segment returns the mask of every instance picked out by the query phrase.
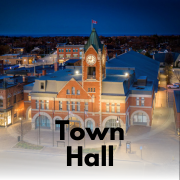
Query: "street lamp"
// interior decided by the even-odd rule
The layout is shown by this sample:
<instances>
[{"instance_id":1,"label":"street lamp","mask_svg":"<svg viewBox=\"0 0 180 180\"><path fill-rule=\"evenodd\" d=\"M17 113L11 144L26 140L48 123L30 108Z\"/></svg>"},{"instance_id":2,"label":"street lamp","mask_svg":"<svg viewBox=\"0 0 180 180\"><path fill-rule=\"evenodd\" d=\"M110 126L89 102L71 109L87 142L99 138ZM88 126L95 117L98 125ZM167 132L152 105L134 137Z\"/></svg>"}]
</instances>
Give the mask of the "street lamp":
<instances>
[{"instance_id":1,"label":"street lamp","mask_svg":"<svg viewBox=\"0 0 180 180\"><path fill-rule=\"evenodd\" d=\"M23 133L22 122L22 118L21 117L19 118L21 122L21 141L23 141Z\"/></svg>"},{"instance_id":2,"label":"street lamp","mask_svg":"<svg viewBox=\"0 0 180 180\"><path fill-rule=\"evenodd\" d=\"M121 116L117 117L117 122L116 120L117 124L119 124L120 129L121 128L120 117ZM121 146L121 138L120 141L119 146Z\"/></svg>"}]
</instances>

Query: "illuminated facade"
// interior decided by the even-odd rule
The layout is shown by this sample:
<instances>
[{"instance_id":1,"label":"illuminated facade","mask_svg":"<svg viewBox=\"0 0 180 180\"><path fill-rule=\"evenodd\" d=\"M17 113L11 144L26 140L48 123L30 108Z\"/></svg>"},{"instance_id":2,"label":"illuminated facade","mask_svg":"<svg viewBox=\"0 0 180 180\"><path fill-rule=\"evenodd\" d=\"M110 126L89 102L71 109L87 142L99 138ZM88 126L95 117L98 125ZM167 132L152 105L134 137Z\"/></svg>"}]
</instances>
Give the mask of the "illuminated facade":
<instances>
[{"instance_id":1,"label":"illuminated facade","mask_svg":"<svg viewBox=\"0 0 180 180\"><path fill-rule=\"evenodd\" d=\"M82 127L89 127L92 129L98 127L102 129L105 127L117 127L121 126L126 133L130 125L138 125L151 126L154 102L154 86L153 81L149 81L145 75L138 78L135 77L135 71L133 68L123 67L117 68L116 66L108 68L106 67L107 63L107 51L105 46L100 41L95 29L93 29L86 45L84 46L82 54L82 66L78 67L69 67L69 69L59 70L52 74L48 74L37 79L35 81L34 85L25 87L24 93L27 100L29 95L32 99L25 103L26 116L31 108L32 127L36 129L39 125L39 118L41 122L41 128L58 130L59 126L55 124L55 120L65 120L69 119L71 128L79 126Z\"/></svg>"}]
</instances>

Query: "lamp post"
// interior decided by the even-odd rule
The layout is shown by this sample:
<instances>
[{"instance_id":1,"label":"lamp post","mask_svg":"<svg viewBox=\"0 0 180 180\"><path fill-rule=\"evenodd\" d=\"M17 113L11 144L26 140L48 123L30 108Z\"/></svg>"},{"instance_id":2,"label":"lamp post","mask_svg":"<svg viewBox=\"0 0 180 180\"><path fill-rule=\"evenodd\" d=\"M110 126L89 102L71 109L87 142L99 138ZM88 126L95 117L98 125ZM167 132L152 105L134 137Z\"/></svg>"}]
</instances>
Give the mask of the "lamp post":
<instances>
[{"instance_id":1,"label":"lamp post","mask_svg":"<svg viewBox=\"0 0 180 180\"><path fill-rule=\"evenodd\" d=\"M22 118L21 117L19 118L21 122L21 141L23 141L23 133L22 122Z\"/></svg>"},{"instance_id":2,"label":"lamp post","mask_svg":"<svg viewBox=\"0 0 180 180\"><path fill-rule=\"evenodd\" d=\"M117 122L116 120L117 124L119 124L120 129L121 128L120 117L121 116L117 117ZM121 146L121 140L120 138L119 146Z\"/></svg>"}]
</instances>

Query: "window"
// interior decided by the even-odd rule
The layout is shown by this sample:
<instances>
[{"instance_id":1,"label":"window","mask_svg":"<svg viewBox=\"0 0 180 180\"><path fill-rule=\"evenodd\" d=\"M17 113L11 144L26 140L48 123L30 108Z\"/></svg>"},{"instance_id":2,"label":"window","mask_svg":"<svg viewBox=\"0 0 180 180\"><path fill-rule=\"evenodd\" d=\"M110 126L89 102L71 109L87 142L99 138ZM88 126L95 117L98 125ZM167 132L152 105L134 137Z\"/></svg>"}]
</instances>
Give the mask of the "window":
<instances>
[{"instance_id":1,"label":"window","mask_svg":"<svg viewBox=\"0 0 180 180\"><path fill-rule=\"evenodd\" d=\"M72 111L75 111L75 102L72 102Z\"/></svg>"},{"instance_id":2,"label":"window","mask_svg":"<svg viewBox=\"0 0 180 180\"><path fill-rule=\"evenodd\" d=\"M71 57L71 54L66 54L66 57L69 58Z\"/></svg>"},{"instance_id":3,"label":"window","mask_svg":"<svg viewBox=\"0 0 180 180\"><path fill-rule=\"evenodd\" d=\"M139 106L139 97L137 97L136 100L136 105Z\"/></svg>"},{"instance_id":4,"label":"window","mask_svg":"<svg viewBox=\"0 0 180 180\"><path fill-rule=\"evenodd\" d=\"M44 89L44 84L45 83L41 82L41 89Z\"/></svg>"},{"instance_id":5,"label":"window","mask_svg":"<svg viewBox=\"0 0 180 180\"><path fill-rule=\"evenodd\" d=\"M61 52L61 49L59 49L59 52Z\"/></svg>"},{"instance_id":6,"label":"window","mask_svg":"<svg viewBox=\"0 0 180 180\"><path fill-rule=\"evenodd\" d=\"M68 52L68 49L66 49L66 52Z\"/></svg>"},{"instance_id":7,"label":"window","mask_svg":"<svg viewBox=\"0 0 180 180\"><path fill-rule=\"evenodd\" d=\"M76 49L76 52L78 52L78 49Z\"/></svg>"},{"instance_id":8,"label":"window","mask_svg":"<svg viewBox=\"0 0 180 180\"><path fill-rule=\"evenodd\" d=\"M96 68L94 67L88 67L88 71L87 78L90 79L95 79L96 77Z\"/></svg>"},{"instance_id":9,"label":"window","mask_svg":"<svg viewBox=\"0 0 180 180\"><path fill-rule=\"evenodd\" d=\"M39 100L36 100L36 109L39 109Z\"/></svg>"},{"instance_id":10,"label":"window","mask_svg":"<svg viewBox=\"0 0 180 180\"><path fill-rule=\"evenodd\" d=\"M77 90L77 95L80 95L80 90Z\"/></svg>"},{"instance_id":11,"label":"window","mask_svg":"<svg viewBox=\"0 0 180 180\"><path fill-rule=\"evenodd\" d=\"M3 97L1 97L0 100L0 107L3 107Z\"/></svg>"},{"instance_id":12,"label":"window","mask_svg":"<svg viewBox=\"0 0 180 180\"><path fill-rule=\"evenodd\" d=\"M63 54L59 54L59 58L63 58L65 56Z\"/></svg>"},{"instance_id":13,"label":"window","mask_svg":"<svg viewBox=\"0 0 180 180\"><path fill-rule=\"evenodd\" d=\"M75 95L75 89L76 88L72 87L72 94Z\"/></svg>"},{"instance_id":14,"label":"window","mask_svg":"<svg viewBox=\"0 0 180 180\"><path fill-rule=\"evenodd\" d=\"M64 49L62 49L62 52L64 52Z\"/></svg>"},{"instance_id":15,"label":"window","mask_svg":"<svg viewBox=\"0 0 180 180\"><path fill-rule=\"evenodd\" d=\"M49 101L47 100L45 100L45 109L49 109Z\"/></svg>"},{"instance_id":16,"label":"window","mask_svg":"<svg viewBox=\"0 0 180 180\"><path fill-rule=\"evenodd\" d=\"M93 88L93 92L95 92L95 88Z\"/></svg>"},{"instance_id":17,"label":"window","mask_svg":"<svg viewBox=\"0 0 180 180\"><path fill-rule=\"evenodd\" d=\"M67 111L71 110L70 109L70 101L67 101Z\"/></svg>"},{"instance_id":18,"label":"window","mask_svg":"<svg viewBox=\"0 0 180 180\"><path fill-rule=\"evenodd\" d=\"M85 102L85 111L88 111L88 102Z\"/></svg>"},{"instance_id":19,"label":"window","mask_svg":"<svg viewBox=\"0 0 180 180\"><path fill-rule=\"evenodd\" d=\"M44 101L42 99L40 102L41 105L41 109L44 109Z\"/></svg>"},{"instance_id":20,"label":"window","mask_svg":"<svg viewBox=\"0 0 180 180\"><path fill-rule=\"evenodd\" d=\"M14 103L16 103L16 95L14 95Z\"/></svg>"},{"instance_id":21,"label":"window","mask_svg":"<svg viewBox=\"0 0 180 180\"><path fill-rule=\"evenodd\" d=\"M66 94L70 94L70 90L68 88L66 91Z\"/></svg>"},{"instance_id":22,"label":"window","mask_svg":"<svg viewBox=\"0 0 180 180\"><path fill-rule=\"evenodd\" d=\"M73 54L73 57L76 58L79 56L77 54Z\"/></svg>"},{"instance_id":23,"label":"window","mask_svg":"<svg viewBox=\"0 0 180 180\"><path fill-rule=\"evenodd\" d=\"M6 100L8 101L7 104L8 108L11 104L11 97L10 97ZM1 104L0 102L0 106L1 108L3 105L2 103L2 106L1 105ZM1 98L0 100L1 101Z\"/></svg>"},{"instance_id":24,"label":"window","mask_svg":"<svg viewBox=\"0 0 180 180\"><path fill-rule=\"evenodd\" d=\"M73 52L75 52L75 49L73 49Z\"/></svg>"},{"instance_id":25,"label":"window","mask_svg":"<svg viewBox=\"0 0 180 180\"><path fill-rule=\"evenodd\" d=\"M62 110L62 101L59 101L59 110Z\"/></svg>"},{"instance_id":26,"label":"window","mask_svg":"<svg viewBox=\"0 0 180 180\"><path fill-rule=\"evenodd\" d=\"M106 112L109 112L109 103L106 103Z\"/></svg>"},{"instance_id":27,"label":"window","mask_svg":"<svg viewBox=\"0 0 180 180\"><path fill-rule=\"evenodd\" d=\"M88 88L88 92L90 92L90 88Z\"/></svg>"},{"instance_id":28,"label":"window","mask_svg":"<svg viewBox=\"0 0 180 180\"><path fill-rule=\"evenodd\" d=\"M141 106L144 106L144 97L142 97L141 100Z\"/></svg>"},{"instance_id":29,"label":"window","mask_svg":"<svg viewBox=\"0 0 180 180\"><path fill-rule=\"evenodd\" d=\"M80 111L80 102L77 102L77 111Z\"/></svg>"},{"instance_id":30,"label":"window","mask_svg":"<svg viewBox=\"0 0 180 180\"><path fill-rule=\"evenodd\" d=\"M69 52L71 52L71 49L69 49Z\"/></svg>"},{"instance_id":31,"label":"window","mask_svg":"<svg viewBox=\"0 0 180 180\"><path fill-rule=\"evenodd\" d=\"M91 88L91 92L93 92L93 88Z\"/></svg>"},{"instance_id":32,"label":"window","mask_svg":"<svg viewBox=\"0 0 180 180\"><path fill-rule=\"evenodd\" d=\"M31 101L31 95L29 93L28 97L28 101Z\"/></svg>"},{"instance_id":33,"label":"window","mask_svg":"<svg viewBox=\"0 0 180 180\"><path fill-rule=\"evenodd\" d=\"M115 111L115 104L113 102L111 105L111 112L114 113Z\"/></svg>"},{"instance_id":34,"label":"window","mask_svg":"<svg viewBox=\"0 0 180 180\"><path fill-rule=\"evenodd\" d=\"M120 113L120 103L117 103L117 113Z\"/></svg>"}]
</instances>

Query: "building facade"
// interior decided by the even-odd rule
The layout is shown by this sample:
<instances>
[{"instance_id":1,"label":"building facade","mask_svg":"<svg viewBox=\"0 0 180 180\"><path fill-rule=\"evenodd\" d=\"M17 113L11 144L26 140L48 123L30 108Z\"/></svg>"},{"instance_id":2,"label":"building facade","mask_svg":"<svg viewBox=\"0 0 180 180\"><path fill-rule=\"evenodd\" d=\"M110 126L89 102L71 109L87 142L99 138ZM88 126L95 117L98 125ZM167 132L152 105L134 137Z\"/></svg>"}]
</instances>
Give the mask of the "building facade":
<instances>
[{"instance_id":1,"label":"building facade","mask_svg":"<svg viewBox=\"0 0 180 180\"><path fill-rule=\"evenodd\" d=\"M146 76L142 76L137 79L136 78L134 69L125 67L117 68L116 66L106 69L107 59L106 61L107 54L105 46L100 41L95 29L93 29L87 43L84 47L82 54L82 66L78 67L74 67L57 71L52 74L46 75L36 79L34 84L30 87L24 87L24 91L26 102L25 103L26 115L31 110L32 127L35 129L39 127L39 120L41 128L58 130L59 126L55 124L55 120L70 120L70 129L79 126L83 128L88 127L92 129L98 127L102 129L105 127L122 127L126 133L130 125L138 125L151 126L154 102L154 86L153 81L149 81Z\"/></svg>"},{"instance_id":2,"label":"building facade","mask_svg":"<svg viewBox=\"0 0 180 180\"><path fill-rule=\"evenodd\" d=\"M57 48L57 58L59 63L63 63L70 59L82 59L82 54L84 47L84 45L58 45Z\"/></svg>"}]
</instances>

